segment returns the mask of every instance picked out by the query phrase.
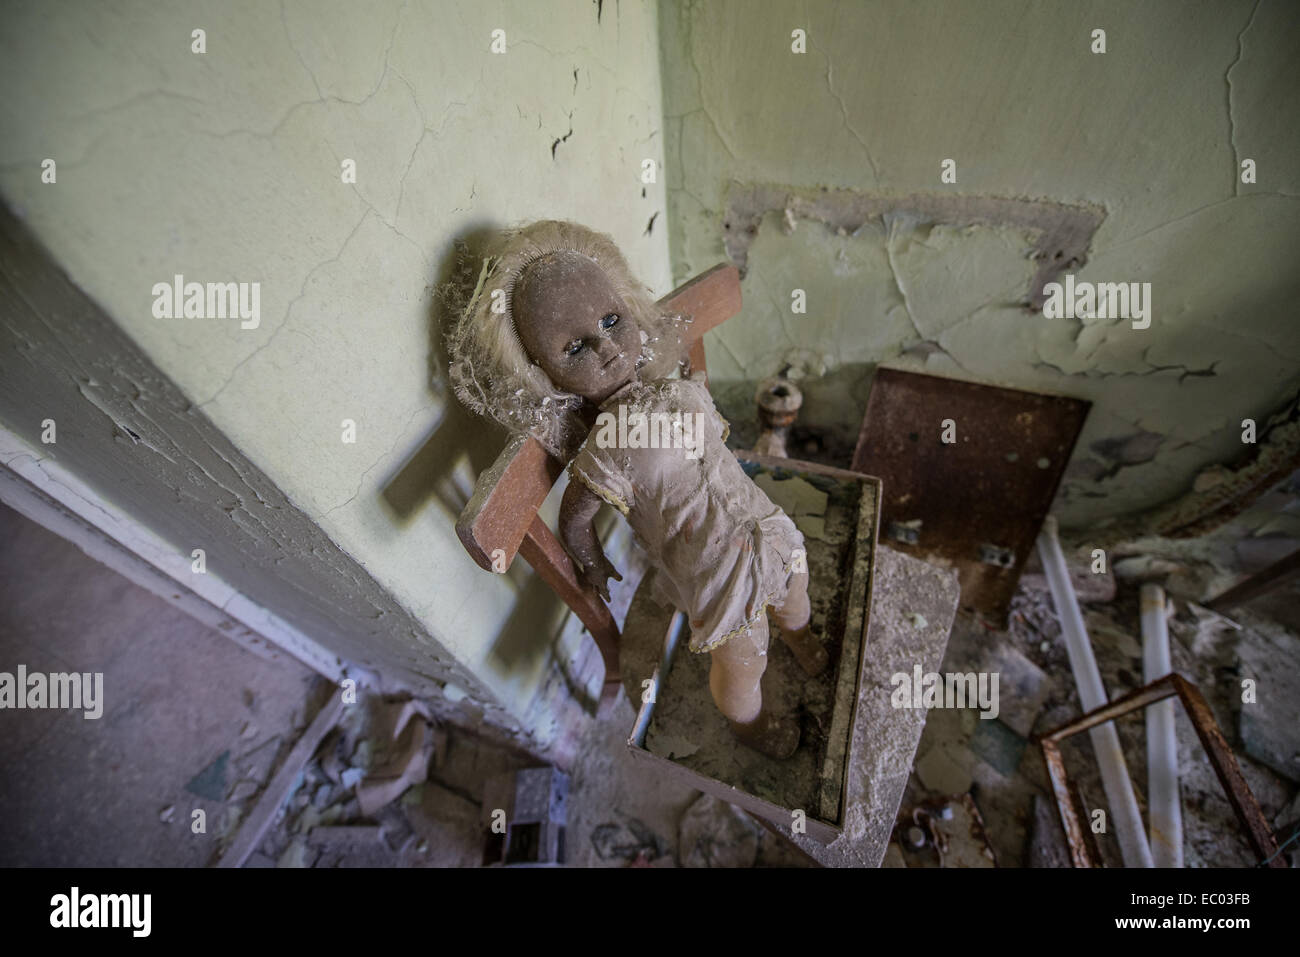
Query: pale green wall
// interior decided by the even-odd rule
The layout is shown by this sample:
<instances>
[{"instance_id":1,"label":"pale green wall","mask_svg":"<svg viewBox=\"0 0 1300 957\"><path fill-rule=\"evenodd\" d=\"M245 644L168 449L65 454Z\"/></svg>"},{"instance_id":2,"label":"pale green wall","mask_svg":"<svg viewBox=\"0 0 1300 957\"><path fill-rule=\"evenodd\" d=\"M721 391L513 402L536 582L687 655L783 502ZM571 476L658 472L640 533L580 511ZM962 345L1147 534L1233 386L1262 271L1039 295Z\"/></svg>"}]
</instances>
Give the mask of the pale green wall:
<instances>
[{"instance_id":1,"label":"pale green wall","mask_svg":"<svg viewBox=\"0 0 1300 957\"><path fill-rule=\"evenodd\" d=\"M816 222L769 215L749 249L745 312L708 339L715 390L734 419L751 418L750 382L791 362L806 371L806 417L851 441L865 403L865 375L879 362L1088 397L1096 403L1077 465L1086 469L1090 443L1146 430L1166 437L1153 460L1098 483L1077 476L1067 485L1067 524L1157 502L1185 489L1197 467L1240 451L1233 422L1271 411L1300 381L1294 252L1300 232L1296 19L1285 2L1233 3L659 3L519 2L289 3L6 3L0 36L0 192L76 280L233 443L410 611L442 647L518 715L527 709L551 660L544 623L556 604L545 597L517 605L524 576L493 577L475 568L453 536L454 507L500 438L449 402L429 373L431 299L456 237L539 216L570 217L611 232L655 292L722 259L728 183L1031 198L1105 207L1082 279L1153 281L1156 311L1151 330L1132 332L1126 324L1049 322L1012 306L1027 284L1029 236L1013 227L910 228L905 218L838 237ZM235 321L155 320L150 287L178 272L196 280L262 282L261 328L241 331ZM1259 184L1239 185L1235 165L1246 156L1259 162ZM666 159L666 176L643 188L642 159ZM789 289L808 290L808 315L789 314ZM940 160L957 159L958 185L939 184ZM1087 52L1092 28L1107 29L1109 53ZM357 186L340 183L341 159L357 160ZM43 158L58 160L57 184L39 182ZM491 30L506 30L508 54L490 54ZM808 53L790 53L790 31L807 30ZM341 419L357 421L357 444L340 443ZM194 28L207 30L207 53L189 52Z\"/></svg>"},{"instance_id":2,"label":"pale green wall","mask_svg":"<svg viewBox=\"0 0 1300 957\"><path fill-rule=\"evenodd\" d=\"M1185 492L1201 465L1241 455L1239 420L1265 417L1300 387L1300 325L1294 314L1300 287L1300 129L1293 119L1300 92L1300 16L1290 0L1210 2L767 2L663 0L660 14L673 271L679 279L722 259L729 183L844 189L900 196L920 192L1099 204L1106 212L1079 280L1152 282L1152 327L1137 332L1124 322L1048 320L1017 307L1028 285L1030 236L1017 228L869 223L855 235L837 235L819 222L770 214L749 248L744 313L706 338L714 393L733 417L752 416L752 383L790 363L805 374L805 422L830 428L851 449L865 406L869 373L876 363L1088 398L1094 406L1061 501L1063 523L1076 527ZM1092 443L1147 433L1163 435L1154 459L1097 482ZM1258 184L1238 182L1238 161L1257 160ZM791 314L791 289L807 290L808 314ZM940 183L940 163L957 160L957 185ZM1106 29L1107 53L1089 52L1094 28ZM791 53L791 31L806 30L807 53ZM1127 447L1128 458L1143 458L1141 437Z\"/></svg>"},{"instance_id":3,"label":"pale green wall","mask_svg":"<svg viewBox=\"0 0 1300 957\"><path fill-rule=\"evenodd\" d=\"M613 234L643 280L660 295L670 287L662 180L641 189L641 162L661 159L661 114L656 7L631 0L598 8L590 2L283 2L5 4L0 42L0 190L65 268L203 412L303 510L401 602L441 645L517 714L524 712L548 665L557 603L547 598L511 621L525 576L492 576L473 565L454 535L452 499L473 487L467 449L491 460L501 438L457 409L429 374L432 289L445 272L454 239L493 227L539 217L572 218ZM261 327L242 331L237 320L154 319L151 286L177 273L194 280L261 282ZM400 509L383 496L406 461L424 447L424 471L450 473L440 497L426 494L408 470ZM57 183L41 184L40 163L47 156L57 160ZM357 185L341 183L342 159L356 159ZM341 420L356 420L357 443L341 443ZM489 52L494 29L506 31L507 54ZM194 28L206 29L206 54L190 52Z\"/></svg>"}]
</instances>

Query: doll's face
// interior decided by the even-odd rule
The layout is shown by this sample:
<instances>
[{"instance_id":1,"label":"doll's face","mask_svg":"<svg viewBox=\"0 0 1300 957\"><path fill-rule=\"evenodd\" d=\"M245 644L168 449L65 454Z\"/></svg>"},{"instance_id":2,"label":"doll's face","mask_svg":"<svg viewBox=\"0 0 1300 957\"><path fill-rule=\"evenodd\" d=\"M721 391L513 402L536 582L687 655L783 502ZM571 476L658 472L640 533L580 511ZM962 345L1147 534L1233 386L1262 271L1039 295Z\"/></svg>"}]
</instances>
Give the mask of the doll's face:
<instances>
[{"instance_id":1,"label":"doll's face","mask_svg":"<svg viewBox=\"0 0 1300 957\"><path fill-rule=\"evenodd\" d=\"M627 307L601 266L585 256L570 251L546 255L528 266L516 284L511 298L515 325L524 348L558 388L599 403L636 378L636 362L641 351L640 332Z\"/></svg>"}]
</instances>

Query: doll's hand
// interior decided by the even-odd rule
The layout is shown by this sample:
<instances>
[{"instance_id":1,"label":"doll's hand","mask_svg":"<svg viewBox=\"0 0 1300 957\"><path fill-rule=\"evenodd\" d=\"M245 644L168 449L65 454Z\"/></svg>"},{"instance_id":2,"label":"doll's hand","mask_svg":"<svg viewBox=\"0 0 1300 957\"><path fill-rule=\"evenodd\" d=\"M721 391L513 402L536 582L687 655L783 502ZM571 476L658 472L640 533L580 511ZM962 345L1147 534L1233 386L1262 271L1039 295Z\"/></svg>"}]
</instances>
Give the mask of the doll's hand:
<instances>
[{"instance_id":1,"label":"doll's hand","mask_svg":"<svg viewBox=\"0 0 1300 957\"><path fill-rule=\"evenodd\" d=\"M585 582L595 590L606 603L610 600L610 596L607 584L607 579L612 578L616 581L622 581L622 577L602 553L592 563L582 566L582 576Z\"/></svg>"}]
</instances>

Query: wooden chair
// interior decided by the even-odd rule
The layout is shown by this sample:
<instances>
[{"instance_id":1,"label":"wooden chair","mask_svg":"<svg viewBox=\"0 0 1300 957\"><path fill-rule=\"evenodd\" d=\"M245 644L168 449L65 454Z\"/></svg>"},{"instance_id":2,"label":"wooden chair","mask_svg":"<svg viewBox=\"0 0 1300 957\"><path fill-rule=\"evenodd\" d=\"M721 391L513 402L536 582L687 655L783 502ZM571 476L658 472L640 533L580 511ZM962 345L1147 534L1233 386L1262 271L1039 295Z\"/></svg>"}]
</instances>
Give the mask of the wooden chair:
<instances>
[{"instance_id":1,"label":"wooden chair","mask_svg":"<svg viewBox=\"0 0 1300 957\"><path fill-rule=\"evenodd\" d=\"M530 437L512 438L491 468L479 475L474 493L457 521L457 534L471 556L483 569L504 574L519 552L541 577L584 623L599 648L606 671L599 709L605 714L616 699L621 683L619 663L619 629L610 611L598 595L582 583L562 543L538 515L538 509L552 489L565 465L549 455L538 441ZM720 264L686 283L658 302L662 310L690 317L682 338L690 371L705 371L702 335L741 310L741 296L738 270L730 264Z\"/></svg>"},{"instance_id":2,"label":"wooden chair","mask_svg":"<svg viewBox=\"0 0 1300 957\"><path fill-rule=\"evenodd\" d=\"M844 612L834 675L836 705L825 734L825 752L816 759L837 772L822 775L817 821L809 809L806 834L787 834L791 811L755 794L740 781L721 781L650 749L646 736L651 720L638 678L651 676L656 689L670 670L671 648L683 616L654 608L643 578L626 616L624 637L605 603L580 581L566 551L537 513L564 467L531 438L512 439L492 467L483 472L456 526L461 542L482 568L503 573L519 552L576 614L596 641L606 671L597 713L607 718L622 686L628 689L638 716L627 743L633 758L745 810L766 826L790 838L812 859L827 866L878 866L888 842L924 723L924 712L892 708L887 696L862 694L864 687L888 688L891 674L923 661L926 671L939 667L959 595L955 577L904 555L884 555L888 575L924 584L924 612L931 622L922 633L914 623L895 635L889 623L904 619L903 596L874 595L880 480L857 473L790 459L772 459L749 452L737 453L743 463L802 477L820 487L828 482L856 484L871 504L860 509L852 536L839 547L848 559L838 575L812 580L809 591L816 603L816 589L838 589ZM732 265L717 265L660 300L661 308L691 317L683 342L689 371L705 371L702 335L741 310L739 274ZM851 808L865 816L866 828L851 837L842 830ZM869 611L879 603L884 612L868 635Z\"/></svg>"}]
</instances>

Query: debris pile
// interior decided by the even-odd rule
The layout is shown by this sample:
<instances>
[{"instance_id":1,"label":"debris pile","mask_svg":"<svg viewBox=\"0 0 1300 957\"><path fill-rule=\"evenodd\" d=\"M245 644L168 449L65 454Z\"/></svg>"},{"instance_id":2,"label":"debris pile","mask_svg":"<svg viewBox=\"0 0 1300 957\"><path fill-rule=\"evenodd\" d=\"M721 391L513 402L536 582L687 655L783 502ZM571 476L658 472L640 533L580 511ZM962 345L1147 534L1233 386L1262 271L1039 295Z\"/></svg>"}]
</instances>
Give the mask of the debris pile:
<instances>
[{"instance_id":1,"label":"debris pile","mask_svg":"<svg viewBox=\"0 0 1300 957\"><path fill-rule=\"evenodd\" d=\"M1013 599L1006 631L994 629L973 615L962 613L952 631L944 671L1000 671L1001 705L996 721L984 721L974 710L931 710L887 861L908 866L961 866L938 852L934 828L924 828L926 809L971 800L988 824L987 836L1000 866L1069 866L1070 858L1042 758L1033 738L1077 718L1083 712L1056 611L1040 566L1030 562ZM1173 671L1197 686L1223 732L1258 803L1283 844L1300 816L1300 639L1287 627L1244 606L1221 615L1189 597L1228 581L1213 560L1213 546L1184 546L1179 557L1156 553L1127 554L1109 570L1098 571L1084 549L1070 563L1069 570L1105 689L1110 701L1143 686L1143 648L1139 628L1139 589L1145 582L1162 582L1174 593L1166 612ZM1252 866L1259 862L1186 714L1174 707L1185 866ZM1123 865L1095 754L1084 735L1065 740L1062 750L1078 799L1098 825L1086 836L1105 866ZM1145 721L1141 711L1114 721L1143 821L1149 820ZM1293 865L1300 864L1296 842L1282 852Z\"/></svg>"}]
</instances>

